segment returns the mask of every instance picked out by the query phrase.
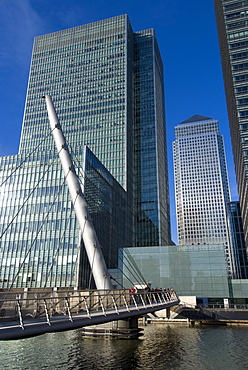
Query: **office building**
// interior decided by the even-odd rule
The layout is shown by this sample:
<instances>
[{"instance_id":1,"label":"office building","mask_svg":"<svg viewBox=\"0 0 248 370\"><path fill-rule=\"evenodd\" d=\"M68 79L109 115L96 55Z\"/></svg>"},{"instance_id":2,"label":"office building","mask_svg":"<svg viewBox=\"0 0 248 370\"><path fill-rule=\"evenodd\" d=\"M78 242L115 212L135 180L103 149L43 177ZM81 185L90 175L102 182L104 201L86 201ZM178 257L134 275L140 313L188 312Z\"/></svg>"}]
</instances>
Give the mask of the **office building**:
<instances>
[{"instance_id":1,"label":"office building","mask_svg":"<svg viewBox=\"0 0 248 370\"><path fill-rule=\"evenodd\" d=\"M5 201L1 207L1 223L4 234L1 239L0 260L6 271L1 279L3 287L15 286L19 287L40 286L67 286L75 284L78 261L77 252L80 240L75 217L70 213L72 208L68 191L62 183L64 177L58 161L55 146L50 131L45 103L42 95L51 95L74 161L80 166L84 162L90 161L92 171L96 173L99 192L92 200L90 211L99 222L96 226L100 243L104 243L105 233L109 233L107 247L103 247L108 267L117 266L116 247L171 244L164 104L163 79L163 68L154 30L150 29L133 33L127 14L116 17L37 37L34 43L19 151L19 155L1 158L0 170L4 183L0 190ZM35 192L23 207L21 219L15 218L11 227L16 223L15 232L8 240L4 231L11 219L5 217L6 209L14 216L18 206L25 202L29 190ZM111 228L102 223L101 212L96 210L97 205L109 210L104 216L110 222ZM43 225L44 214L49 210L42 238L35 234ZM91 196L91 181L87 181L85 187L88 202ZM91 161L91 155L85 156L84 144L97 156ZM58 193L59 208L53 209L53 197ZM56 270L53 266L58 265L57 250L59 250L61 268ZM6 177L16 168L15 180ZM87 286L86 279L81 278L79 285ZM91 178L89 167L84 178ZM104 198L105 187L111 196ZM55 273L52 279L44 277ZM113 198L113 191L120 195ZM32 213L27 205L34 207ZM83 181L83 173L78 175ZM48 230L58 230L54 234ZM115 208L116 198L119 207ZM109 263L112 258L116 263ZM19 269L26 269L22 274ZM100 180L102 175L104 186ZM94 170L101 167L101 171Z\"/></svg>"},{"instance_id":2,"label":"office building","mask_svg":"<svg viewBox=\"0 0 248 370\"><path fill-rule=\"evenodd\" d=\"M246 246L248 248L248 148L248 53L247 49L248 45L248 1L219 0L215 0L215 7L221 56L229 121L237 181L241 212L243 222Z\"/></svg>"},{"instance_id":3,"label":"office building","mask_svg":"<svg viewBox=\"0 0 248 370\"><path fill-rule=\"evenodd\" d=\"M19 154L30 153L36 145L40 143L40 150L49 151L55 146L51 138L44 140L49 131L45 104L40 100L43 94L51 94L65 134L73 152L79 151L83 144L87 145L128 193L134 205L135 215L135 245L153 245L170 244L170 226L167 169L163 82L163 67L154 31L150 29L133 33L127 14L38 37L34 41L33 51Z\"/></svg>"},{"instance_id":4,"label":"office building","mask_svg":"<svg viewBox=\"0 0 248 370\"><path fill-rule=\"evenodd\" d=\"M1 219L0 226L0 255L1 259L0 280L0 288L23 287L68 287L72 286L87 288L93 284L89 270L89 265L85 250L80 237L78 226L72 203L62 170L59 158L51 153L37 153L27 157L22 155L9 156L0 158L0 183L2 184L0 194L1 203L0 210ZM83 187L88 209L94 224L108 268L115 269L118 264L118 247L129 245L132 241L132 227L130 215L132 211L128 204L126 192L86 146L83 150L83 163L78 163L77 158L73 158L77 168L77 172Z\"/></svg>"},{"instance_id":5,"label":"office building","mask_svg":"<svg viewBox=\"0 0 248 370\"><path fill-rule=\"evenodd\" d=\"M231 201L228 205L228 215L229 223L230 237L231 247L233 251L234 258L234 262L236 267L236 278L244 279L248 279L248 265L247 254L245 246L244 234L239 201Z\"/></svg>"},{"instance_id":6,"label":"office building","mask_svg":"<svg viewBox=\"0 0 248 370\"><path fill-rule=\"evenodd\" d=\"M180 296L196 296L197 298L225 298L229 297L229 284L230 280L227 272L226 259L222 244L205 244L204 247L200 245L181 245L169 246L122 249L124 264L124 286L130 286L129 279L133 279L130 271L135 263L139 270L141 275L144 275L148 282L154 287L168 288L173 287ZM220 299L220 304L224 301Z\"/></svg>"},{"instance_id":7,"label":"office building","mask_svg":"<svg viewBox=\"0 0 248 370\"><path fill-rule=\"evenodd\" d=\"M229 233L227 213L227 205L230 200L229 186L228 182L223 139L219 132L218 121L211 118L196 115L175 126L175 140L173 144L176 202L176 207L179 245L187 245L222 244L225 250L230 272L233 276L234 271L232 251L229 239Z\"/></svg>"},{"instance_id":8,"label":"office building","mask_svg":"<svg viewBox=\"0 0 248 370\"><path fill-rule=\"evenodd\" d=\"M177 292L180 297L182 303L189 302L197 304L205 303L206 304L224 304L228 298L230 303L239 304L247 304L248 290L248 279L231 279L227 269L225 252L222 244L206 244L204 245L183 245L137 248L125 248L120 251L124 264L123 270L124 274L123 283L125 287L130 287L130 280L143 283L142 276L146 277L146 281L154 287L169 288L173 287ZM135 265L137 273L133 276L130 272L133 268Z\"/></svg>"}]
</instances>

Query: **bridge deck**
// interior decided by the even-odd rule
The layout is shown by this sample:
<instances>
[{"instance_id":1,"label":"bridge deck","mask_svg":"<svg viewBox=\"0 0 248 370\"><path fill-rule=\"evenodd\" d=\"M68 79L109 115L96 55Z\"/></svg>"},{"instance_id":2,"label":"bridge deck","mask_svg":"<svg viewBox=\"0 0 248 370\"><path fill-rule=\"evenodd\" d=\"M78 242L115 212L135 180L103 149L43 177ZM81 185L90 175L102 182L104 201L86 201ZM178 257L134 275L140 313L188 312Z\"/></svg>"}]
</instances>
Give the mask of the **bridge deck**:
<instances>
[{"instance_id":1,"label":"bridge deck","mask_svg":"<svg viewBox=\"0 0 248 370\"><path fill-rule=\"evenodd\" d=\"M112 321L124 319L135 316L141 316L179 304L179 300L175 292L171 293L167 292L144 292L131 295L127 289L121 291L101 292L97 291L89 292L82 292L70 295L37 297L20 298L0 300L1 310L2 314L0 318L0 340L17 339L40 335L49 332L63 331L75 329L87 326L100 324Z\"/></svg>"}]
</instances>

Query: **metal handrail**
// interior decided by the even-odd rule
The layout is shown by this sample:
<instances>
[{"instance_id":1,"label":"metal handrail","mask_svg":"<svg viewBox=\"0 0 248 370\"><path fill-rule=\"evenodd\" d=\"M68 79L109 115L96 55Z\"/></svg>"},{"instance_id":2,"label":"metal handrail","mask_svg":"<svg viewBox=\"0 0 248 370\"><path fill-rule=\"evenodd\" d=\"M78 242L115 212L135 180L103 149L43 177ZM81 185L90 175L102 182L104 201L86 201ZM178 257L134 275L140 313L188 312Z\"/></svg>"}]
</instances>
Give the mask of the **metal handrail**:
<instances>
[{"instance_id":1,"label":"metal handrail","mask_svg":"<svg viewBox=\"0 0 248 370\"><path fill-rule=\"evenodd\" d=\"M57 295L59 296L54 295L49 297L43 295L39 297L32 297L22 298L21 299L20 294L18 298L7 298L1 299L0 297L0 304L6 302L6 301L11 302L16 302L17 300L24 301L37 301L45 299L48 300L62 299L71 298L83 298L85 299L95 297L99 298L99 295L73 295L75 294L70 295L66 294L67 295ZM154 302L157 302L155 296L164 296L165 292L161 291L157 292L139 292L131 294L129 294L129 293L128 289L124 292L128 297L128 295L132 296L131 295L138 297L139 296L153 296L154 298ZM117 296L117 298L121 298L124 294L116 294L112 292L114 291L109 291L112 293L101 293L100 295L102 299L104 297ZM170 297L166 299L168 301L177 299L178 297L174 299L169 299L172 297ZM95 292L99 292L97 291L92 291ZM176 292L173 293L176 294ZM55 303L58 304L58 302ZM240 305L243 306L245 305Z\"/></svg>"},{"instance_id":2,"label":"metal handrail","mask_svg":"<svg viewBox=\"0 0 248 370\"><path fill-rule=\"evenodd\" d=\"M62 292L66 294L60 296L60 292L56 292L46 294L42 297L38 297L34 292L25 292L25 298L21 297L20 293L16 299L10 298L0 299L0 321L8 320L18 320L22 328L23 326L23 320L28 318L37 319L44 317L48 325L51 325L51 317L61 315L68 316L68 320L73 321L73 315L85 312L90 319L93 312L97 312L99 308L106 317L106 310L113 309L118 315L121 309L126 309L129 313L131 308L138 311L142 308L161 306L167 303L179 301L176 292L168 294L164 291L148 292L139 292L132 294L127 290L123 290L116 293L113 290L109 291L90 291ZM18 310L15 308L18 303Z\"/></svg>"}]
</instances>

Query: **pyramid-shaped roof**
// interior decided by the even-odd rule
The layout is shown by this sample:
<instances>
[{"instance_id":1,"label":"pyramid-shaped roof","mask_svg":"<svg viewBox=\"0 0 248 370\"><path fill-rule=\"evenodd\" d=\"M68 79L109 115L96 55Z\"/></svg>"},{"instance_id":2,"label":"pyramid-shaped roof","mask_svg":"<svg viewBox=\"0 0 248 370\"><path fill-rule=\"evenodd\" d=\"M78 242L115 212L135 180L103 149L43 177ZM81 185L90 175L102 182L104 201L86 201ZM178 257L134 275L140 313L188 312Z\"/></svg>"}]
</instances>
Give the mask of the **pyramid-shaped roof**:
<instances>
[{"instance_id":1,"label":"pyramid-shaped roof","mask_svg":"<svg viewBox=\"0 0 248 370\"><path fill-rule=\"evenodd\" d=\"M211 118L199 115L193 115L193 116L182 122L180 123L186 123L195 122L207 120L213 119Z\"/></svg>"}]
</instances>

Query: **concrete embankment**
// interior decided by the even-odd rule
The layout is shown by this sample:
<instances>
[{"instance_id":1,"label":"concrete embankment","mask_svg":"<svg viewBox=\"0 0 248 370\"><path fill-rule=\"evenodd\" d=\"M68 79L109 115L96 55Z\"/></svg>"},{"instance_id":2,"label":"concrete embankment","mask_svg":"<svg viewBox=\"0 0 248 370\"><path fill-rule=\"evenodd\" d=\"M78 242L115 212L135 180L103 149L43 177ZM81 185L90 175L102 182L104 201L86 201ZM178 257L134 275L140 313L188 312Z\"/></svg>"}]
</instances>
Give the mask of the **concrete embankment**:
<instances>
[{"instance_id":1,"label":"concrete embankment","mask_svg":"<svg viewBox=\"0 0 248 370\"><path fill-rule=\"evenodd\" d=\"M180 313L180 315L186 318L192 322L193 321L197 322L201 321L203 323L211 323L228 324L232 323L237 324L241 323L242 324L248 324L248 309L231 309L197 308L183 308Z\"/></svg>"},{"instance_id":2,"label":"concrete embankment","mask_svg":"<svg viewBox=\"0 0 248 370\"><path fill-rule=\"evenodd\" d=\"M196 323L203 324L222 324L226 325L231 324L235 324L248 325L248 309L209 308L202 308L182 307L178 306L175 311L171 311L170 314L158 316L156 314L147 318L147 321L153 323L183 323L183 322L192 324Z\"/></svg>"}]
</instances>

